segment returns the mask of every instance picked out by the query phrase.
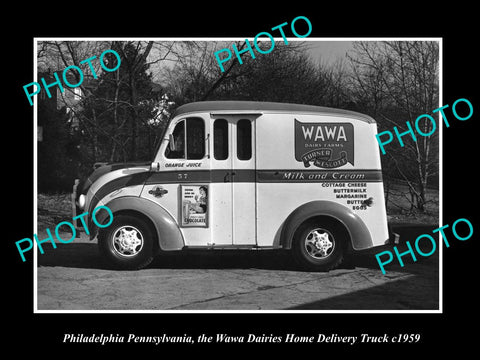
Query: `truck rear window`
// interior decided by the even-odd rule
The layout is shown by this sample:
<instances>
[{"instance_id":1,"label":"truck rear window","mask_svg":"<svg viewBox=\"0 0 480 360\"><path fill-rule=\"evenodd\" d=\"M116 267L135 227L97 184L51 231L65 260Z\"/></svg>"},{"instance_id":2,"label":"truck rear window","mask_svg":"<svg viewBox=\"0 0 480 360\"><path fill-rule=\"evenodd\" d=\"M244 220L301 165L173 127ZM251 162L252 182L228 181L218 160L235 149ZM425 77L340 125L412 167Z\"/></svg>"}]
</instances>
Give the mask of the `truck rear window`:
<instances>
[{"instance_id":1,"label":"truck rear window","mask_svg":"<svg viewBox=\"0 0 480 360\"><path fill-rule=\"evenodd\" d=\"M237 126L237 158L240 160L247 160L251 159L252 153L252 138L251 121L249 120L243 119L238 121Z\"/></svg>"}]
</instances>

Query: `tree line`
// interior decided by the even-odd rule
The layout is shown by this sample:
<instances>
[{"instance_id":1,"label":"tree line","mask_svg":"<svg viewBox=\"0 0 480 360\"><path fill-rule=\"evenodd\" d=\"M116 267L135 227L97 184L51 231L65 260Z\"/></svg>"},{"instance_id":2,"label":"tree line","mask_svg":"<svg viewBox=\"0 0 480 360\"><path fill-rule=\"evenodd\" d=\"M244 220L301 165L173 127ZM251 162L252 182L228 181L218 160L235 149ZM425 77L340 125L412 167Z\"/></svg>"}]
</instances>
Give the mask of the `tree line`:
<instances>
[{"instance_id":1,"label":"tree line","mask_svg":"<svg viewBox=\"0 0 480 360\"><path fill-rule=\"evenodd\" d=\"M331 63L319 61L308 55L311 42L290 42L288 46L278 44L272 52L252 59L248 53L242 54L242 65L237 60L230 61L222 73L212 53L230 44L222 41L42 41L37 44L38 73L52 73L108 49L114 50L121 56L121 65L116 72L105 72L99 67L96 80L86 69L85 78L79 89L66 88L64 93L57 92L57 101L54 107L46 101L39 101L38 119L43 129L43 139L38 145L38 191L70 191L74 178L86 176L97 162L123 162L151 160L160 141L160 137L171 113L180 105L194 101L213 100L244 100L284 102L325 106L353 110L370 115L376 120L379 132L397 126L399 130L406 129L406 121L414 122L420 114L429 113L439 106L439 47L436 41L357 41L346 55ZM405 148L392 144L382 159L383 174L388 197L390 186L401 181L407 190L402 194L411 206L408 210L424 212L429 200L426 189L438 187L438 134L427 137L420 137L414 142L405 138ZM236 41L237 48L242 50L246 42ZM428 132L429 121L419 123ZM117 61L113 56L106 61ZM79 76L73 70L70 76Z\"/></svg>"}]
</instances>

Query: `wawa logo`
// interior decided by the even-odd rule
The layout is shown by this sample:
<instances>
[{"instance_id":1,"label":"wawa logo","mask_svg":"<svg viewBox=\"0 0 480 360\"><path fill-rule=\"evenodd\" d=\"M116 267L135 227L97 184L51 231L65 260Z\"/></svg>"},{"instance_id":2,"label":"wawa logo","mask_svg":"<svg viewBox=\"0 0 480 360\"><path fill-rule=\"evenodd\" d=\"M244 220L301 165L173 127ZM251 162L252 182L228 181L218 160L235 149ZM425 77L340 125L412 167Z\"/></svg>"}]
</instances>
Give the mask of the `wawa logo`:
<instances>
[{"instance_id":1,"label":"wawa logo","mask_svg":"<svg viewBox=\"0 0 480 360\"><path fill-rule=\"evenodd\" d=\"M303 123L295 119L295 160L303 162L305 167L309 167L313 165L320 168L335 168L348 164L346 163L354 164L354 131L352 123Z\"/></svg>"}]
</instances>

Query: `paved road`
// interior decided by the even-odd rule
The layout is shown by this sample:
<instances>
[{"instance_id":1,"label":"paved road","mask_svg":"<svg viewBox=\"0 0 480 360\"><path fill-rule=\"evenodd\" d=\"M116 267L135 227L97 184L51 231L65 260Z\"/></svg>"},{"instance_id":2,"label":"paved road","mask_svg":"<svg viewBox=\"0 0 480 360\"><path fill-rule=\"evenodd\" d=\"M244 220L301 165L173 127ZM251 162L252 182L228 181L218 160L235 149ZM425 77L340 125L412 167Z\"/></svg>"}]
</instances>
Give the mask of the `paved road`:
<instances>
[{"instance_id":1,"label":"paved road","mask_svg":"<svg viewBox=\"0 0 480 360\"><path fill-rule=\"evenodd\" d=\"M349 263L338 269L327 273L315 273L299 271L291 263L287 254L280 251L204 251L163 255L157 258L147 269L136 271L115 271L107 269L98 255L96 241L89 242L84 235L70 244L58 244L57 249L50 248L42 255L38 254L37 283L37 310L240 310L439 310L439 284L438 251L428 258L419 258L418 262L407 261L403 268L398 263L386 266L386 275L382 275L374 256L378 251L392 248L387 246L358 253ZM403 237L399 249L404 249L402 242L409 239L412 243L418 235L431 232L433 227L421 226L402 226L393 229Z\"/></svg>"}]
</instances>

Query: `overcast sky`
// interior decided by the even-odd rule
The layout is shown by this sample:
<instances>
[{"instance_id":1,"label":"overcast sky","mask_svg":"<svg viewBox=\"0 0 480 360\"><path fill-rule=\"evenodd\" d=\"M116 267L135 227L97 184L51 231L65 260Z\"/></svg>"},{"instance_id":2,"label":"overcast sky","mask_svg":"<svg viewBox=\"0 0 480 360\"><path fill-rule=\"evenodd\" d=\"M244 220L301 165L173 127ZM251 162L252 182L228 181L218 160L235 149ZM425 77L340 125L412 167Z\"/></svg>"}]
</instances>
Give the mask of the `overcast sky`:
<instances>
[{"instance_id":1,"label":"overcast sky","mask_svg":"<svg viewBox=\"0 0 480 360\"><path fill-rule=\"evenodd\" d=\"M345 57L346 52L352 48L353 41L338 41L312 40L314 39L305 42L309 48L309 52L311 56L314 61L323 62L327 64L331 64L337 59Z\"/></svg>"},{"instance_id":2,"label":"overcast sky","mask_svg":"<svg viewBox=\"0 0 480 360\"><path fill-rule=\"evenodd\" d=\"M295 38L288 38L289 42L296 41L300 41L308 48L308 52L315 63L322 63L326 65L331 65L337 60L345 57L346 52L352 49L354 41L350 41L306 38L299 39ZM154 81L161 83L161 75L158 69L161 68L174 66L174 62L163 61L151 66L154 76ZM282 37L274 40L278 43L283 43ZM231 44L228 41L223 40L225 43L225 47ZM158 56L153 49L151 56ZM267 54L262 56L268 56ZM229 41L233 42L233 40Z\"/></svg>"}]
</instances>

